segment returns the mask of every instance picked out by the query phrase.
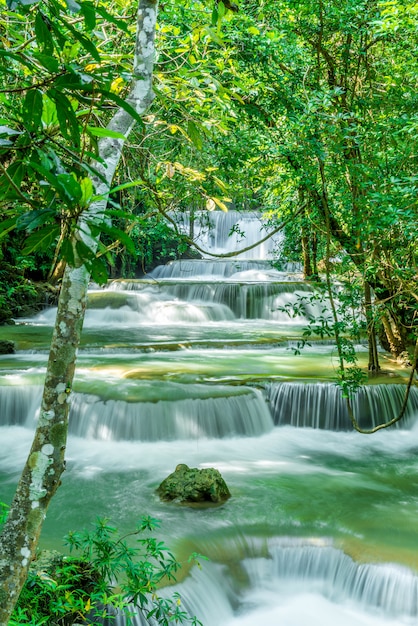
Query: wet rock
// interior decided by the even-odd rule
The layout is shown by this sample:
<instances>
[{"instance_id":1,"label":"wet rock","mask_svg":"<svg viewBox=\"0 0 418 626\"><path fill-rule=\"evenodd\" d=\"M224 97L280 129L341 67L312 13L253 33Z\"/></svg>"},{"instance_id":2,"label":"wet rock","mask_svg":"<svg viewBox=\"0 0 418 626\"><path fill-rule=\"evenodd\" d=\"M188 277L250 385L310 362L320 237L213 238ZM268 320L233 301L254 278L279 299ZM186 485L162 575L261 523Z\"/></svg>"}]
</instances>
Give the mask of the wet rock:
<instances>
[{"instance_id":1,"label":"wet rock","mask_svg":"<svg viewBox=\"0 0 418 626\"><path fill-rule=\"evenodd\" d=\"M14 354L15 352L15 346L13 341L5 340L0 340L0 354Z\"/></svg>"},{"instance_id":2,"label":"wet rock","mask_svg":"<svg viewBox=\"0 0 418 626\"><path fill-rule=\"evenodd\" d=\"M181 503L206 503L221 504L227 500L231 495L227 486L219 471L213 468L200 469L194 468L190 468L184 464L179 464L173 473L168 476L158 487L157 492L162 501L177 501Z\"/></svg>"}]
</instances>

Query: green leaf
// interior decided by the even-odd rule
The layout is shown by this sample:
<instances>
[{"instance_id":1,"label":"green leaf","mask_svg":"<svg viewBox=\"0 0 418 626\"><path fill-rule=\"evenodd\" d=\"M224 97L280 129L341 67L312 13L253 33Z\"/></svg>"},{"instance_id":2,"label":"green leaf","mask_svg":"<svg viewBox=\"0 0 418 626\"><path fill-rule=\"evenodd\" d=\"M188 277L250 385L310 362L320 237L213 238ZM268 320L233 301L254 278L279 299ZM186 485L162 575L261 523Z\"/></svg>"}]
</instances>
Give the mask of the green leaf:
<instances>
[{"instance_id":1,"label":"green leaf","mask_svg":"<svg viewBox=\"0 0 418 626\"><path fill-rule=\"evenodd\" d=\"M32 132L37 130L41 124L43 105L43 97L41 91L37 89L32 89L27 92L23 105L22 111L23 121L26 127Z\"/></svg>"},{"instance_id":2,"label":"green leaf","mask_svg":"<svg viewBox=\"0 0 418 626\"><path fill-rule=\"evenodd\" d=\"M222 0L219 4L218 2L218 8L219 18L222 19L226 13L226 7Z\"/></svg>"},{"instance_id":3,"label":"green leaf","mask_svg":"<svg viewBox=\"0 0 418 626\"><path fill-rule=\"evenodd\" d=\"M70 266L74 267L75 265L74 251L73 246L71 241L67 239L64 239L62 243L60 252L61 254L61 258L63 258Z\"/></svg>"},{"instance_id":4,"label":"green leaf","mask_svg":"<svg viewBox=\"0 0 418 626\"><path fill-rule=\"evenodd\" d=\"M17 216L14 217L0 222L0 239L4 237L11 231L16 228L17 218L18 220Z\"/></svg>"},{"instance_id":5,"label":"green leaf","mask_svg":"<svg viewBox=\"0 0 418 626\"><path fill-rule=\"evenodd\" d=\"M18 229L21 230L32 231L48 223L51 223L51 220L54 216L54 212L50 209L41 209L39 210L32 210L23 214L23 215L19 217L17 224Z\"/></svg>"},{"instance_id":6,"label":"green leaf","mask_svg":"<svg viewBox=\"0 0 418 626\"><path fill-rule=\"evenodd\" d=\"M23 179L26 173L26 166L20 161L12 162L7 169L7 176L3 174L0 178L0 194L3 199L14 199L21 196L15 187L20 188Z\"/></svg>"},{"instance_id":7,"label":"green leaf","mask_svg":"<svg viewBox=\"0 0 418 626\"><path fill-rule=\"evenodd\" d=\"M49 19L40 11L38 11L35 18L35 34L38 45L42 50L45 55L51 55L53 51L54 47L53 41L50 30L49 25Z\"/></svg>"},{"instance_id":8,"label":"green leaf","mask_svg":"<svg viewBox=\"0 0 418 626\"><path fill-rule=\"evenodd\" d=\"M68 89L72 91L76 91L102 95L104 99L112 101L128 113L144 128L144 123L141 116L131 105L118 95L108 90L102 89L97 85L88 84L80 82L69 81L67 77L62 77L57 84L61 90ZM73 97L80 98L75 92Z\"/></svg>"},{"instance_id":9,"label":"green leaf","mask_svg":"<svg viewBox=\"0 0 418 626\"><path fill-rule=\"evenodd\" d=\"M35 232L28 237L22 252L23 255L29 255L36 251L48 251L60 233L60 226L56 224L45 226L45 227Z\"/></svg>"},{"instance_id":10,"label":"green leaf","mask_svg":"<svg viewBox=\"0 0 418 626\"><path fill-rule=\"evenodd\" d=\"M42 121L45 125L47 127L58 124L57 110L54 101L49 97L45 94L43 94L42 109Z\"/></svg>"},{"instance_id":11,"label":"green leaf","mask_svg":"<svg viewBox=\"0 0 418 626\"><path fill-rule=\"evenodd\" d=\"M84 18L86 29L89 33L96 27L96 10L94 6L91 2L83 2L80 8L80 11Z\"/></svg>"},{"instance_id":12,"label":"green leaf","mask_svg":"<svg viewBox=\"0 0 418 626\"><path fill-rule=\"evenodd\" d=\"M63 93L54 88L52 88L47 91L47 95L54 101L56 108L56 112L61 132L65 138L71 140L76 148L80 146L80 129L78 121L70 101Z\"/></svg>"},{"instance_id":13,"label":"green leaf","mask_svg":"<svg viewBox=\"0 0 418 626\"><path fill-rule=\"evenodd\" d=\"M73 43L67 42L64 47L62 52L62 56L65 62L65 63L69 64L73 61L77 59L81 46L80 42L75 42Z\"/></svg>"},{"instance_id":14,"label":"green leaf","mask_svg":"<svg viewBox=\"0 0 418 626\"><path fill-rule=\"evenodd\" d=\"M95 254L87 244L82 240L77 240L75 245L76 253L82 263L87 265L94 258Z\"/></svg>"},{"instance_id":15,"label":"green leaf","mask_svg":"<svg viewBox=\"0 0 418 626\"><path fill-rule=\"evenodd\" d=\"M47 54L41 53L33 53L33 57L44 67L50 72L54 73L58 72L59 68L59 63L58 59L53 56Z\"/></svg>"},{"instance_id":16,"label":"green leaf","mask_svg":"<svg viewBox=\"0 0 418 626\"><path fill-rule=\"evenodd\" d=\"M202 29L205 33L209 35L212 40L216 43L221 46L224 46L224 42L221 36L212 29L207 26Z\"/></svg>"},{"instance_id":17,"label":"green leaf","mask_svg":"<svg viewBox=\"0 0 418 626\"><path fill-rule=\"evenodd\" d=\"M78 182L72 174L60 174L56 175L52 173L45 167L35 161L30 161L29 166L43 178L58 194L61 200L67 205L74 206L79 202L82 197L82 191Z\"/></svg>"},{"instance_id":18,"label":"green leaf","mask_svg":"<svg viewBox=\"0 0 418 626\"><path fill-rule=\"evenodd\" d=\"M9 51L7 50L0 50L0 57L3 57L10 58L16 61L19 65L23 65L27 67L33 74L34 70L34 64L23 56Z\"/></svg>"},{"instance_id":19,"label":"green leaf","mask_svg":"<svg viewBox=\"0 0 418 626\"><path fill-rule=\"evenodd\" d=\"M111 14L101 5L96 7L96 12L102 16L106 20L118 27L121 30L127 33L129 32L128 23L115 17Z\"/></svg>"},{"instance_id":20,"label":"green leaf","mask_svg":"<svg viewBox=\"0 0 418 626\"><path fill-rule=\"evenodd\" d=\"M131 254L135 255L136 252L134 243L130 237L123 231L113 226L109 225L102 221L99 226L100 230L104 232L110 236L113 241L119 240Z\"/></svg>"},{"instance_id":21,"label":"green leaf","mask_svg":"<svg viewBox=\"0 0 418 626\"><path fill-rule=\"evenodd\" d=\"M115 138L119 139L126 140L126 137L121 133L106 128L100 127L95 127L87 126L86 129L89 134L98 137L106 137Z\"/></svg>"},{"instance_id":22,"label":"green leaf","mask_svg":"<svg viewBox=\"0 0 418 626\"><path fill-rule=\"evenodd\" d=\"M211 22L212 26L216 26L218 22L219 15L218 10L218 4L216 3L215 2L214 7L212 13Z\"/></svg>"},{"instance_id":23,"label":"green leaf","mask_svg":"<svg viewBox=\"0 0 418 626\"><path fill-rule=\"evenodd\" d=\"M90 178L86 177L80 181L81 197L79 203L81 207L88 207L91 202L93 196L94 190L93 184Z\"/></svg>"},{"instance_id":24,"label":"green leaf","mask_svg":"<svg viewBox=\"0 0 418 626\"><path fill-rule=\"evenodd\" d=\"M202 137L195 123L191 120L189 120L187 126L187 132L192 142L198 150L201 150L203 146Z\"/></svg>"},{"instance_id":25,"label":"green leaf","mask_svg":"<svg viewBox=\"0 0 418 626\"><path fill-rule=\"evenodd\" d=\"M106 209L105 213L105 217L121 219L129 221L129 222L138 221L142 224L142 219L138 216L133 215L133 214L126 211L115 209Z\"/></svg>"},{"instance_id":26,"label":"green leaf","mask_svg":"<svg viewBox=\"0 0 418 626\"><path fill-rule=\"evenodd\" d=\"M122 190L131 188L136 187L146 186L147 183L142 180L134 180L136 181L131 181L127 183L124 183L115 187L111 189L109 193L114 193Z\"/></svg>"},{"instance_id":27,"label":"green leaf","mask_svg":"<svg viewBox=\"0 0 418 626\"><path fill-rule=\"evenodd\" d=\"M71 204L77 204L81 200L82 196L82 190L80 185L72 174L60 174L56 176L57 182L56 188L61 189L64 193Z\"/></svg>"},{"instance_id":28,"label":"green leaf","mask_svg":"<svg viewBox=\"0 0 418 626\"><path fill-rule=\"evenodd\" d=\"M32 160L28 163L28 167L32 169L37 173L40 174L43 179L47 182L55 189L57 188L57 183L56 178L48 169L37 162ZM42 179L40 182L43 183Z\"/></svg>"},{"instance_id":29,"label":"green leaf","mask_svg":"<svg viewBox=\"0 0 418 626\"><path fill-rule=\"evenodd\" d=\"M53 31L60 47L63 50L67 42L67 38L60 30L55 23L54 19L53 21L51 21L49 25L50 27Z\"/></svg>"},{"instance_id":30,"label":"green leaf","mask_svg":"<svg viewBox=\"0 0 418 626\"><path fill-rule=\"evenodd\" d=\"M90 272L93 281L99 284L105 284L108 279L108 275L106 265L104 260L100 258L95 258L91 259L92 255L92 251L82 242L78 241L76 245L77 253L79 254L80 258Z\"/></svg>"},{"instance_id":31,"label":"green leaf","mask_svg":"<svg viewBox=\"0 0 418 626\"><path fill-rule=\"evenodd\" d=\"M101 61L101 57L97 49L90 39L82 34L73 26L66 20L60 17L60 21L64 23L64 26L69 29L75 39L80 42L80 43L86 51L90 53L94 60L96 60L99 64Z\"/></svg>"}]
</instances>

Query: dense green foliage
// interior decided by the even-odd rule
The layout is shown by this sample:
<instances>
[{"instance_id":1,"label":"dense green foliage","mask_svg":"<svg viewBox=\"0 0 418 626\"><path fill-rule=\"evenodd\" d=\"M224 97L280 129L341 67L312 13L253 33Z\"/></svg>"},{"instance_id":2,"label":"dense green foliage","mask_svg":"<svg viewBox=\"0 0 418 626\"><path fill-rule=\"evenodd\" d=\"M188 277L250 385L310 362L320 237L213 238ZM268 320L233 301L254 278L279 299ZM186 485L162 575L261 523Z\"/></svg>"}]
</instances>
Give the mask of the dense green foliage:
<instances>
[{"instance_id":1,"label":"dense green foliage","mask_svg":"<svg viewBox=\"0 0 418 626\"><path fill-rule=\"evenodd\" d=\"M398 357L414 343L416 335L417 217L417 15L416 5L408 0L385 1L334 0L278 2L209 3L187 0L161 6L158 29L158 55L154 80L155 100L147 115L139 121L117 174L106 215L89 227L103 236L98 255L81 241L69 244L78 217L93 197L97 140L108 134L105 125L114 107L123 106L130 80L130 47L124 43L133 28L134 5L120 1L107 8L87 2L61 4L54 0L45 3L14 3L3 13L0 25L8 41L1 55L5 69L0 97L0 173L3 250L18 249L11 266L26 264L25 280L36 267L42 278L59 276L60 258L71 264L85 263L98 283L105 281L109 267L112 275L139 275L159 263L188 254L192 242L176 231L177 214L193 209L225 210L230 200L243 209L260 209L273 226L290 217L283 254L291 260L302 260L306 277L315 279L328 268L340 274L350 293L365 290L362 306L366 315L369 338L377 332L384 346ZM9 315L11 299L15 315L33 288L30 283L6 285L1 276L3 319Z\"/></svg>"},{"instance_id":2,"label":"dense green foliage","mask_svg":"<svg viewBox=\"0 0 418 626\"><path fill-rule=\"evenodd\" d=\"M26 583L8 626L40 626L44 624L51 626L70 626L74 623L86 620L90 624L101 623L102 619L114 615L116 611L124 613L129 624L129 616L139 611L146 619L163 626L170 624L189 624L197 626L200 622L194 617L189 616L183 607L178 592L164 597L158 591L162 584L172 583L181 566L167 547L152 535L159 525L157 520L144 516L138 523L136 530L123 536L105 519L98 519L92 531L70 532L64 540L72 555L66 556L57 552L40 553L39 558L33 562ZM6 519L8 507L0 502L0 528ZM199 559L206 558L193 553L188 561L199 565Z\"/></svg>"},{"instance_id":3,"label":"dense green foliage","mask_svg":"<svg viewBox=\"0 0 418 626\"><path fill-rule=\"evenodd\" d=\"M1 25L9 43L2 52L5 73L0 105L2 116L0 158L4 241L11 229L16 229L25 254L48 254L53 269L61 256L69 263L86 263L98 282L106 279L106 264L131 275L187 252L187 242L162 224L163 216L175 225L175 212L193 208L224 209L230 199L243 208L260 208L273 224L293 214L285 253L294 259L303 257L305 276L315 278L336 254L341 261L332 268L374 289L375 307L368 310L369 322L394 354L401 354L415 338L417 250L415 231L417 214L416 179L417 8L409 0L365 2L355 0L258 3L244 0L234 12L221 2L214 8L192 0L162 7L158 32L159 55L155 75L156 99L148 115L140 122L115 182L117 193L102 221L91 226L105 235L97 256L80 240L75 249L67 243L80 213L94 195L94 163L97 139L108 133L104 127L113 107L124 106L122 98L129 86L129 50L124 49L124 34L130 34L133 14L130 3L114 3L115 18L100 4L95 12L89 2L70 3L67 11L59 2L37 3L4 12ZM16 293L13 287L2 291L3 301Z\"/></svg>"}]
</instances>

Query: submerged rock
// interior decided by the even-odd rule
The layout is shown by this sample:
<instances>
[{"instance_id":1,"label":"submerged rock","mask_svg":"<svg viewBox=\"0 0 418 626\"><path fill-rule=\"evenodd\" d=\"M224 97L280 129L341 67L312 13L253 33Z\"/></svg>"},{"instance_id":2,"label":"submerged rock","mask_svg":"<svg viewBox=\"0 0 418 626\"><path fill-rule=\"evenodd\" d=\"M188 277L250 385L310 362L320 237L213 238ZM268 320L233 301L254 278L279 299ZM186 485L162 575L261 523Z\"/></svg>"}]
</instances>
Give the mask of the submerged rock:
<instances>
[{"instance_id":1,"label":"submerged rock","mask_svg":"<svg viewBox=\"0 0 418 626\"><path fill-rule=\"evenodd\" d=\"M231 495L229 490L219 471L213 468L200 469L194 468L190 468L184 464L179 464L173 473L168 476L158 487L157 492L161 499L165 501L171 501L175 500L182 503L209 503L220 504L226 501Z\"/></svg>"}]
</instances>

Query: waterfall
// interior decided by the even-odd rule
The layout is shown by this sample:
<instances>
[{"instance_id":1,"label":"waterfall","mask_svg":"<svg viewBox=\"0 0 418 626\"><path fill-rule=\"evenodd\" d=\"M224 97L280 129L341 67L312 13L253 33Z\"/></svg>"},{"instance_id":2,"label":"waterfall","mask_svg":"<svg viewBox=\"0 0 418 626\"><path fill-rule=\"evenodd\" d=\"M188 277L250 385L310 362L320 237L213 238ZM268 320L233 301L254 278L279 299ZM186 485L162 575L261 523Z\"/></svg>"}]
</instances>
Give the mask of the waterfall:
<instances>
[{"instance_id":1,"label":"waterfall","mask_svg":"<svg viewBox=\"0 0 418 626\"><path fill-rule=\"evenodd\" d=\"M300 541L288 538L280 538L269 542L269 558L247 558L241 561L238 572L233 573L227 564L205 563L202 569L194 568L185 583L162 590L163 597L170 596L176 591L180 594L182 606L190 616L196 616L206 626L237 626L263 623L264 626L291 625L312 623L312 618L319 619L313 623L331 626L337 624L381 624L379 618L386 620L400 616L409 619L418 617L418 577L408 569L392 564L358 564L341 551L323 541ZM316 616L312 615L312 606L324 606L326 601L334 607L327 617L323 612ZM137 615L133 619L132 626L141 626L146 623L132 605L131 611ZM120 614L113 617L115 626L121 626L126 623L124 616ZM287 614L290 606L294 616L296 603L299 621ZM260 623L263 609L268 617ZM363 621L368 613L371 621ZM351 614L351 622L344 619ZM356 614L361 606L361 617Z\"/></svg>"},{"instance_id":2,"label":"waterfall","mask_svg":"<svg viewBox=\"0 0 418 626\"><path fill-rule=\"evenodd\" d=\"M265 388L267 404L259 390L248 388L243 392L233 393L226 387L223 395L216 397L197 397L137 402L114 399L103 400L95 394L73 393L70 415L70 434L100 440L167 441L179 439L216 438L242 436L254 437L270 431L275 426L288 425L298 428L308 427L329 430L353 430L345 402L337 385L329 383L293 383L268 383ZM393 418L399 411L405 395L405 385L384 385L363 386L352 399L354 412L363 428L370 428ZM42 387L35 385L23 387L2 385L0 389L0 425L32 425L40 405ZM412 386L405 416L395 427L405 428L418 419L418 389Z\"/></svg>"},{"instance_id":3,"label":"waterfall","mask_svg":"<svg viewBox=\"0 0 418 626\"><path fill-rule=\"evenodd\" d=\"M209 439L214 438L221 439L229 437L256 437L268 432L274 427L271 416L261 391L249 389L244 393L238 393L227 395L210 398L190 398L174 401L142 402L128 402L121 400L103 400L99 397L91 394L73 393L69 418L69 433L78 437L100 440L127 441L160 441ZM36 386L26 387L23 394L21 388L0 386L0 425L32 425L38 413L42 388Z\"/></svg>"},{"instance_id":4,"label":"waterfall","mask_svg":"<svg viewBox=\"0 0 418 626\"><path fill-rule=\"evenodd\" d=\"M330 383L321 383L307 384L295 382L291 383L271 383L266 386L267 398L270 404L275 425L288 424L297 427L308 427L332 430L352 430L352 425L348 415L346 403L338 386ZM387 385L380 384L361 387L352 399L353 410L362 428L371 428L377 425L388 421L397 415L402 405L406 389L406 385ZM412 387L410 391L409 400L404 418L396 426L408 426L413 418L418 418L418 388Z\"/></svg>"},{"instance_id":5,"label":"waterfall","mask_svg":"<svg viewBox=\"0 0 418 626\"><path fill-rule=\"evenodd\" d=\"M196 398L182 400L135 403L111 400L104 402L99 398L77 394L72 404L70 418L70 432L80 437L98 439L141 441L165 441L185 439L220 438L239 436L257 436L270 431L273 427L272 419L263 397L259 391L249 389L248 393L226 397L202 399Z\"/></svg>"},{"instance_id":6,"label":"waterfall","mask_svg":"<svg viewBox=\"0 0 418 626\"><path fill-rule=\"evenodd\" d=\"M223 279L232 277L241 272L254 271L267 272L271 271L271 263L267 261L253 260L232 260L224 259L220 260L208 259L203 260L199 259L187 259L171 261L165 265L160 265L153 269L147 276L153 279L159 280L164 279L195 279L198 277L209 277L212 279L219 278Z\"/></svg>"},{"instance_id":7,"label":"waterfall","mask_svg":"<svg viewBox=\"0 0 418 626\"><path fill-rule=\"evenodd\" d=\"M242 212L231 210L227 212L220 211L206 212L195 212L193 218L194 241L207 252L214 254L237 253L238 250L246 248L255 244L268 234L269 230L271 231L263 221L261 213L255 212ZM236 256L240 259L267 259L272 257L275 251L281 244L283 235L279 233L274 235L266 241L245 252ZM191 217L189 212L185 212L174 216L181 230L187 234L191 232Z\"/></svg>"},{"instance_id":8,"label":"waterfall","mask_svg":"<svg viewBox=\"0 0 418 626\"><path fill-rule=\"evenodd\" d=\"M42 387L33 385L20 386L10 385L0 385L0 426L25 425L29 417L34 416L40 405L42 394Z\"/></svg>"},{"instance_id":9,"label":"waterfall","mask_svg":"<svg viewBox=\"0 0 418 626\"><path fill-rule=\"evenodd\" d=\"M151 286L146 282L139 280L135 281L114 281L111 286L111 291L115 293L126 293L125 298L115 297L115 301L124 302L127 296L131 307L141 311L151 320L177 321L169 311L182 311L191 309L220 311L224 313L224 319L262 319L279 321L283 323L306 323L306 317L318 317L323 314L323 304L314 300L310 302L313 287L308 283L300 282L235 282L231 280L227 282L215 282L203 280L191 280L174 283L160 282ZM286 311L286 304L299 302L302 297L306 300L304 307L306 315L295 315L291 317ZM110 292L97 292L90 300L90 306L101 307L100 300L108 304ZM214 314L211 318L207 313L207 319L216 319ZM139 302L133 301L136 293ZM194 321L185 317L183 321ZM217 319L222 319L220 312ZM159 311L163 311L163 315L159 315ZM177 317L178 322L183 318ZM227 312L231 312L229 318Z\"/></svg>"},{"instance_id":10,"label":"waterfall","mask_svg":"<svg viewBox=\"0 0 418 626\"><path fill-rule=\"evenodd\" d=\"M159 265L150 272L146 277L156 280L175 280L203 278L211 277L211 280L227 279L261 281L265 281L274 280L279 281L294 280L297 278L301 278L300 267L294 264L287 264L279 271L276 269L272 269L271 261L254 259L250 260L224 259L187 259L171 261L165 265Z\"/></svg>"},{"instance_id":11,"label":"waterfall","mask_svg":"<svg viewBox=\"0 0 418 626\"><path fill-rule=\"evenodd\" d=\"M143 513L162 522L155 534L182 560L191 552L200 552L212 560L192 569L178 585L161 590L162 595L180 591L184 608L207 626L406 626L417 625L417 511L418 389L412 388L405 419L396 427L366 438L353 431L339 390L335 384L303 381L333 380L336 367L334 341L319 334L298 357L284 346L300 344L308 320L320 323L328 313L326 300L320 303L313 286L296 275L298 265L272 269L272 247L280 245L280 237L237 258L181 260L156 269L144 279L112 281L105 289L91 288L71 400L65 474L45 521L40 547L62 550L62 537L70 530L88 529L97 516L108 518L123 533L130 534ZM3 329L3 337L15 341L16 355L2 355L0 366L0 477L3 502L11 502L17 478L27 457L40 404L49 338L56 312L53 308ZM198 468L214 467L223 474L232 496L224 506L208 509L160 502L155 489L180 462ZM224 253L244 247L266 232L258 215L216 212L197 217L194 231L208 251ZM365 428L394 417L402 402L406 385L396 384L405 374L387 361L388 383L365 386L353 397L354 411ZM288 313L304 299L307 307L292 318ZM126 626L123 616L117 615L107 625ZM367 352L359 351L359 365L367 367ZM132 626L147 626L138 616ZM186 215L182 227L191 228Z\"/></svg>"}]
</instances>

